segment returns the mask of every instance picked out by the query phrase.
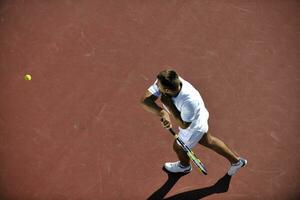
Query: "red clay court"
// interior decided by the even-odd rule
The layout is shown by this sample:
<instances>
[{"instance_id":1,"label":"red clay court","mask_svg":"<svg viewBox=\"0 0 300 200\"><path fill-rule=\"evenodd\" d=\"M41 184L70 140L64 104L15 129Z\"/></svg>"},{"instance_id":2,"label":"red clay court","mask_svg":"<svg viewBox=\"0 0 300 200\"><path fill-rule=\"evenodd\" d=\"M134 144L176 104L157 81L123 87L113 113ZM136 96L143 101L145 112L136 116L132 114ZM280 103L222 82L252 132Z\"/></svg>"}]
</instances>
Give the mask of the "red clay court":
<instances>
[{"instance_id":1,"label":"red clay court","mask_svg":"<svg viewBox=\"0 0 300 200\"><path fill-rule=\"evenodd\" d=\"M160 199L255 200L296 200L300 198L300 149L299 129L300 124L300 1L292 0L245 1L241 0L211 0L126 1L122 0L108 1L91 0L85 1L56 0L50 1L1 0L0 8L0 200L129 200ZM184 78L193 84L200 92L210 113L210 132L221 139L240 155L248 159L249 164L230 179L223 177L229 168L229 163L219 155L199 145L194 150L208 168L208 177L193 170L191 174L182 177L168 174L161 169L165 161L174 161L176 157L172 150L172 137L161 125L158 118L144 111L139 104L140 98L155 79L156 74L167 66L172 66ZM26 81L22 78L28 73L32 75L32 81Z\"/></svg>"}]
</instances>

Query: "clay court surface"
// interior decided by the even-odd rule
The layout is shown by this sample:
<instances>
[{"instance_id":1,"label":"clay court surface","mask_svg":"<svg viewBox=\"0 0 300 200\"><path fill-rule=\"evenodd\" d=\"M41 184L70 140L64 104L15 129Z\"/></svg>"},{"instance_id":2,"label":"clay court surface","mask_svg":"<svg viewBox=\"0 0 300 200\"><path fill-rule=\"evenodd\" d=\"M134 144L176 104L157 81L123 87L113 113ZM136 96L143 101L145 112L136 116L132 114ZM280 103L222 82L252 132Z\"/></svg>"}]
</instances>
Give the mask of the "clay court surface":
<instances>
[{"instance_id":1,"label":"clay court surface","mask_svg":"<svg viewBox=\"0 0 300 200\"><path fill-rule=\"evenodd\" d=\"M300 122L300 2L291 0L242 1L192 0L140 1L56 0L50 1L28 0L1 0L0 8L0 200L127 200L166 199L255 200L295 200L300 198L300 143L299 134ZM210 132L221 139L240 155L248 159L249 164L230 179L224 176L230 166L227 160L203 146L197 146L194 150L208 168L208 177L194 170L188 175L181 177L168 174L162 170L163 162L177 160L172 148L173 137L161 126L158 118L143 110L138 102L140 98L154 81L156 74L169 65L199 90L210 113ZM22 78L27 73L32 75L32 81L26 81Z\"/></svg>"}]
</instances>

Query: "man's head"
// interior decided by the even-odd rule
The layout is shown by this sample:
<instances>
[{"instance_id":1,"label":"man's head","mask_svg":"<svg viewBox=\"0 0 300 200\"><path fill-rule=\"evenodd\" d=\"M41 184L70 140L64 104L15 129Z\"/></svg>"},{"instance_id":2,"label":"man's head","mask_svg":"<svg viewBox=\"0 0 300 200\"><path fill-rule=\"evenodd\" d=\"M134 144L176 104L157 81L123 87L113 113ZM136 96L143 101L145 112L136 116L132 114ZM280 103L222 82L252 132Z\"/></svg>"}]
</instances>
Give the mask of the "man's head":
<instances>
[{"instance_id":1,"label":"man's head","mask_svg":"<svg viewBox=\"0 0 300 200\"><path fill-rule=\"evenodd\" d=\"M161 71L157 76L157 80L158 79L157 85L161 93L171 96L176 96L179 92L181 88L180 83L179 77L175 70L169 69Z\"/></svg>"}]
</instances>

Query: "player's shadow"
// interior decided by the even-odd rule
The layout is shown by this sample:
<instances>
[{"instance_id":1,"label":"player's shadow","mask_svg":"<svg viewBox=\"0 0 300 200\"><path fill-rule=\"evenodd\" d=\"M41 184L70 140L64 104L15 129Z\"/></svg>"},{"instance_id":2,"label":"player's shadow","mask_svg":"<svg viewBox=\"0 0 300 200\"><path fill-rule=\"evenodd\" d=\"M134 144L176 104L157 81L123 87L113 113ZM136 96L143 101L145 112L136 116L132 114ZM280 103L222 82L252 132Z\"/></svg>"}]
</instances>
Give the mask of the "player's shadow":
<instances>
[{"instance_id":1,"label":"player's shadow","mask_svg":"<svg viewBox=\"0 0 300 200\"><path fill-rule=\"evenodd\" d=\"M172 173L168 172L163 166L162 170L166 172L168 176L168 178L166 182L156 191L149 197L148 196L147 200L159 200L163 199L176 183L179 179L185 175L187 174L181 173Z\"/></svg>"},{"instance_id":2,"label":"player's shadow","mask_svg":"<svg viewBox=\"0 0 300 200\"><path fill-rule=\"evenodd\" d=\"M163 169L168 175L168 180L156 191L146 200L163 200L161 199L168 200L196 200L201 199L210 195L220 193L224 193L228 191L231 179L231 176L230 176L226 174L221 178L213 185L208 187L203 188L189 191L181 193L175 195L164 199L164 198L167 194L181 177L185 175L186 174L174 174L170 173Z\"/></svg>"}]
</instances>

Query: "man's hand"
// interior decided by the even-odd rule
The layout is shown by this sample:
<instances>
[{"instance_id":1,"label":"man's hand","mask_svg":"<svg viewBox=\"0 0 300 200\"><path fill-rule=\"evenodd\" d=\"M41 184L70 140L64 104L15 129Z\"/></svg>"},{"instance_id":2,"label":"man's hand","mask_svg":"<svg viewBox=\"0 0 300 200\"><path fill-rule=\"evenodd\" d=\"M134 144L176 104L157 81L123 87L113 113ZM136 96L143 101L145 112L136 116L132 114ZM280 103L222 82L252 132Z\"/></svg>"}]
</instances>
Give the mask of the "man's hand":
<instances>
[{"instance_id":1,"label":"man's hand","mask_svg":"<svg viewBox=\"0 0 300 200\"><path fill-rule=\"evenodd\" d=\"M172 128L172 126L169 114L167 111L163 110L161 110L160 114L161 118L161 122L163 127L167 129Z\"/></svg>"},{"instance_id":2,"label":"man's hand","mask_svg":"<svg viewBox=\"0 0 300 200\"><path fill-rule=\"evenodd\" d=\"M144 109L155 114L159 116L162 121L161 122L164 128L171 128L172 126L169 114L166 110L164 110L155 103L157 97L152 94L148 91L146 91L146 94L141 98L140 102ZM171 98L170 100L172 101Z\"/></svg>"}]
</instances>

